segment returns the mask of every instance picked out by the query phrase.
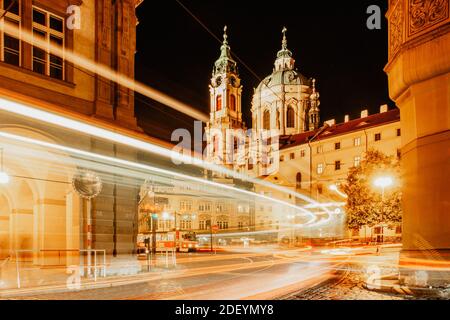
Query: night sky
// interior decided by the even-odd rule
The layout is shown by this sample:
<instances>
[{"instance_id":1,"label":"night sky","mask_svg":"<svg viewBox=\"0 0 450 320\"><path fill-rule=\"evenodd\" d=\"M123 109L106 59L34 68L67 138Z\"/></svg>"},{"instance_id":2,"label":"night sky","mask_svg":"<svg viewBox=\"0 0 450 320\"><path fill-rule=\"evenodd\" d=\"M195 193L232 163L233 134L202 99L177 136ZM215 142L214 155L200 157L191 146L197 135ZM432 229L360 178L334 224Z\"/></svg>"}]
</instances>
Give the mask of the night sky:
<instances>
[{"instance_id":1,"label":"night sky","mask_svg":"<svg viewBox=\"0 0 450 320\"><path fill-rule=\"evenodd\" d=\"M221 40L224 25L228 26L229 43L234 55L240 58L251 70L238 63L243 86L243 111L245 120L250 127L250 103L254 88L263 78L271 73L276 54L281 47L281 31L283 26L287 27L288 47L293 53L297 68L304 76L316 78L321 97L321 113L322 121L334 118L341 123L345 114L350 114L351 118L357 118L362 109L368 108L371 113L376 113L381 104L388 104L391 108L395 107L388 95L387 77L383 70L387 60L387 24L384 15L387 10L387 0L323 1L286 0L280 1L257 1L179 0L212 32ZM208 87L214 62L220 55L220 43L203 27L175 0L154 1L146 0L137 10L139 22L137 30L136 79L168 94L205 112L209 113L209 94ZM167 140L173 129L180 127L191 129L194 120L137 94L136 99L136 112L140 126L149 134ZM366 8L373 3L379 5L382 12L382 30L369 30L366 26Z\"/></svg>"}]
</instances>

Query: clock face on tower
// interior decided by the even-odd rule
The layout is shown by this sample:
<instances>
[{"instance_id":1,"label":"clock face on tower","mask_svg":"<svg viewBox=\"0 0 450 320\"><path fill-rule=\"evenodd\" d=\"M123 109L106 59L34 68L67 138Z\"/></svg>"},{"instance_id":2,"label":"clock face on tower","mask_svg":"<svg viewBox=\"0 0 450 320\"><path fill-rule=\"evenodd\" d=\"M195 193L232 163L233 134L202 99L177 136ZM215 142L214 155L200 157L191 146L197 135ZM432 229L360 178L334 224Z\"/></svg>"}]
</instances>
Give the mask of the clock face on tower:
<instances>
[{"instance_id":1,"label":"clock face on tower","mask_svg":"<svg viewBox=\"0 0 450 320\"><path fill-rule=\"evenodd\" d=\"M215 85L216 87L221 85L222 81L222 79L220 76L216 78L215 81Z\"/></svg>"},{"instance_id":2,"label":"clock face on tower","mask_svg":"<svg viewBox=\"0 0 450 320\"><path fill-rule=\"evenodd\" d=\"M234 87L236 87L236 84L237 82L235 77L231 77L230 80L231 85Z\"/></svg>"}]
</instances>

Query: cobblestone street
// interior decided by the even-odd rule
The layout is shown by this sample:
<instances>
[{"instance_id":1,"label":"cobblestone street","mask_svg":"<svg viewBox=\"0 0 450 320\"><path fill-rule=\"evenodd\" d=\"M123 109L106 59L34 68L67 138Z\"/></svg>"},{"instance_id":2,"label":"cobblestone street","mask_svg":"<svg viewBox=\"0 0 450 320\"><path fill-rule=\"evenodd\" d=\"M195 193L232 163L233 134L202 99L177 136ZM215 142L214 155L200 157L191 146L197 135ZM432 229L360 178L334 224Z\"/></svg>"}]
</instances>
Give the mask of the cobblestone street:
<instances>
[{"instance_id":1,"label":"cobblestone street","mask_svg":"<svg viewBox=\"0 0 450 320\"><path fill-rule=\"evenodd\" d=\"M384 292L379 292L368 290L363 286L366 274L362 268L353 266L348 272L345 272L314 287L283 297L282 299L291 300L435 300L440 298L432 297L421 297Z\"/></svg>"}]
</instances>

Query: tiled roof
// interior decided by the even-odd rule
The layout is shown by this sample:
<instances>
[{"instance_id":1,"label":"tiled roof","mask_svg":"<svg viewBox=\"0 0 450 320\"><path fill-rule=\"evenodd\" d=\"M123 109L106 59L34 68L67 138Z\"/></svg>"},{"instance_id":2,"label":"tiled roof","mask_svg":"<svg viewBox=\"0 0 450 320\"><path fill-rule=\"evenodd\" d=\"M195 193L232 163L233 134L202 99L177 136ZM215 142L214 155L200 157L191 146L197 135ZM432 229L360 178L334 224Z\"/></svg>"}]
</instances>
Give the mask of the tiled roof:
<instances>
[{"instance_id":1,"label":"tiled roof","mask_svg":"<svg viewBox=\"0 0 450 320\"><path fill-rule=\"evenodd\" d=\"M370 128L394 122L400 121L400 113L398 108L382 113L378 113L364 118L360 118L346 122L333 125L322 131L314 140L314 141L327 139L339 135ZM285 149L307 143L313 136L321 130L320 129L311 131L294 135L280 137L280 149Z\"/></svg>"}]
</instances>

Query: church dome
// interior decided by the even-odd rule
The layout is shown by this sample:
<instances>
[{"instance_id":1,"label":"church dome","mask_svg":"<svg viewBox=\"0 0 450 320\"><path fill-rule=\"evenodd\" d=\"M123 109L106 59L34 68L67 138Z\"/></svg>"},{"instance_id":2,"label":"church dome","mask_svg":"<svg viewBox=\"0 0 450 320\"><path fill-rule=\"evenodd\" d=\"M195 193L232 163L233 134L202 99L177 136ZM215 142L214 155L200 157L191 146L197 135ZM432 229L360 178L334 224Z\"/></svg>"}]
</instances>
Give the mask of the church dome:
<instances>
[{"instance_id":1,"label":"church dome","mask_svg":"<svg viewBox=\"0 0 450 320\"><path fill-rule=\"evenodd\" d=\"M292 57L292 53L287 47L287 40L286 35L287 29L283 27L283 34L282 47L280 51L278 51L274 66L272 74L263 79L256 89L256 92L259 92L265 88L270 88L275 86L284 85L300 85L311 86L311 81L300 73L294 68L295 61Z\"/></svg>"},{"instance_id":2,"label":"church dome","mask_svg":"<svg viewBox=\"0 0 450 320\"><path fill-rule=\"evenodd\" d=\"M296 70L277 70L279 71L274 70L272 74L263 79L256 89L257 93L265 88L269 88L280 85L300 85L311 86L311 81Z\"/></svg>"}]
</instances>

